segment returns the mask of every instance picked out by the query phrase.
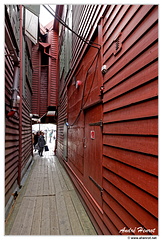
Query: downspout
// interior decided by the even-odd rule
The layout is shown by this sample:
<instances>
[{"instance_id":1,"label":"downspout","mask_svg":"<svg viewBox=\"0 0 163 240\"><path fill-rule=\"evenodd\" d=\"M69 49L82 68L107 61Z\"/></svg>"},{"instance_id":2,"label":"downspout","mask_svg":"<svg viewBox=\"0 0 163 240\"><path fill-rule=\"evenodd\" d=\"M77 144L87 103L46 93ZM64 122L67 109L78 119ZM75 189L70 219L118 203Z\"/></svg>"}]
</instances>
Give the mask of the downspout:
<instances>
[{"instance_id":1,"label":"downspout","mask_svg":"<svg viewBox=\"0 0 163 240\"><path fill-rule=\"evenodd\" d=\"M19 105L18 105L20 98L18 94L19 78L19 64L20 60L17 54L16 48L14 46L7 27L8 25L6 21L5 34L5 39L9 50L9 54L6 53L5 56L9 56L12 57L14 64L14 76L13 85L11 91L12 92L11 97L11 101L10 106L11 110L7 113L7 117L13 117L13 116L18 109Z\"/></svg>"},{"instance_id":2,"label":"downspout","mask_svg":"<svg viewBox=\"0 0 163 240\"><path fill-rule=\"evenodd\" d=\"M19 69L18 65L15 65L14 68L14 77L13 88L11 89L12 91L11 106L12 108L16 108L18 107L17 103L18 104L20 100L18 95L19 89L18 91L19 81Z\"/></svg>"},{"instance_id":3,"label":"downspout","mask_svg":"<svg viewBox=\"0 0 163 240\"><path fill-rule=\"evenodd\" d=\"M20 69L19 86L20 99L19 116L19 151L18 168L18 182L19 188L21 185L21 173L22 155L22 96L23 88L22 90L23 84L23 18L23 8L21 4L20 6L20 50Z\"/></svg>"},{"instance_id":4,"label":"downspout","mask_svg":"<svg viewBox=\"0 0 163 240\"><path fill-rule=\"evenodd\" d=\"M45 54L50 57L56 60L56 58L55 57L51 55L46 52L46 47L44 47L44 54Z\"/></svg>"},{"instance_id":5,"label":"downspout","mask_svg":"<svg viewBox=\"0 0 163 240\"><path fill-rule=\"evenodd\" d=\"M16 111L17 112L18 110L20 101L20 97L18 93L19 93L19 88L18 90L19 82L19 67L17 62L14 62L14 75L13 86L11 90L12 91L11 102L10 106L11 110L7 113L7 117L13 117Z\"/></svg>"}]
</instances>

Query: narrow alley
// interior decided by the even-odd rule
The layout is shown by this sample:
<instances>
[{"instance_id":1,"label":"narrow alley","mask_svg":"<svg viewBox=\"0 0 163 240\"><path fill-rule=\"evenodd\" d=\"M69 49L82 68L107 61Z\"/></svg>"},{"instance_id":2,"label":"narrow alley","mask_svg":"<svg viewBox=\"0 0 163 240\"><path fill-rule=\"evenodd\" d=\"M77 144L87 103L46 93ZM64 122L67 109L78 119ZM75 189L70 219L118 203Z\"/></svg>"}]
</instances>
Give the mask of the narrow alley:
<instances>
[{"instance_id":1,"label":"narrow alley","mask_svg":"<svg viewBox=\"0 0 163 240\"><path fill-rule=\"evenodd\" d=\"M40 157L36 151L34 154L34 162L32 166L28 177L17 198L6 222L6 227L5 234L8 235L95 235L97 234L75 190L71 180L53 152L53 142L49 146L49 152L44 152L44 156Z\"/></svg>"},{"instance_id":2,"label":"narrow alley","mask_svg":"<svg viewBox=\"0 0 163 240\"><path fill-rule=\"evenodd\" d=\"M158 73L159 5L155 4L64 4L59 5L37 4L25 4L19 5L5 4L4 8L5 32L4 56L5 68L5 112L5 149L4 170L5 187L4 222L6 226L5 234L9 236L14 235L143 235L159 235L159 224L158 217L159 213L158 200L159 192L158 129ZM38 153L33 151L35 139L39 142L40 156L45 145L44 138L56 139L53 143L48 142L50 152L44 152L43 157L39 157ZM54 129L45 127L46 124L53 124ZM39 125L35 135L32 127ZM47 23L42 23L43 18ZM50 21L46 17L48 13Z\"/></svg>"}]
</instances>

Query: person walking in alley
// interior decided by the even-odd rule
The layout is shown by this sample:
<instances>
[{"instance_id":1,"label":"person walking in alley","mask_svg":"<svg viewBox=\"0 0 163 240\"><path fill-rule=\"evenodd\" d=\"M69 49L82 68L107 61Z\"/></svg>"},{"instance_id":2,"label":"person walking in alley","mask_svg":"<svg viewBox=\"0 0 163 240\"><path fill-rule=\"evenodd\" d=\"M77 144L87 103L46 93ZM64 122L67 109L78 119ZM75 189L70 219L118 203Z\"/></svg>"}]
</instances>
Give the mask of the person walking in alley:
<instances>
[{"instance_id":1,"label":"person walking in alley","mask_svg":"<svg viewBox=\"0 0 163 240\"><path fill-rule=\"evenodd\" d=\"M38 143L38 139L40 135L40 134L39 130L34 136L34 148L36 152L37 147L36 146Z\"/></svg>"},{"instance_id":2,"label":"person walking in alley","mask_svg":"<svg viewBox=\"0 0 163 240\"><path fill-rule=\"evenodd\" d=\"M44 138L44 134L45 133L41 132L39 137L38 138L38 145L39 149L38 152L40 156L43 156L43 149L46 143L45 139Z\"/></svg>"}]
</instances>

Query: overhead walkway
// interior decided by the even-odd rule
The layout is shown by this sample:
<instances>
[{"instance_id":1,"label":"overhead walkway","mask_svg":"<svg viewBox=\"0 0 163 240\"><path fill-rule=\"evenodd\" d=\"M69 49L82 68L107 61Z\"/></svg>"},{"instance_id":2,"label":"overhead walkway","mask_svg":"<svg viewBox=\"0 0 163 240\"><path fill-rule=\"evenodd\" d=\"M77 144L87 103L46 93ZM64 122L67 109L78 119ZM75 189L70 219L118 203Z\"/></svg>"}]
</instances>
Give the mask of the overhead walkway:
<instances>
[{"instance_id":1,"label":"overhead walkway","mask_svg":"<svg viewBox=\"0 0 163 240\"><path fill-rule=\"evenodd\" d=\"M15 201L15 203L10 214L5 223L5 235L95 235L97 234L79 198L69 177L57 158L58 157L53 156L53 149L51 144L49 152L44 152L44 156L40 157L36 151L34 154L34 161L27 179L18 196Z\"/></svg>"}]
</instances>

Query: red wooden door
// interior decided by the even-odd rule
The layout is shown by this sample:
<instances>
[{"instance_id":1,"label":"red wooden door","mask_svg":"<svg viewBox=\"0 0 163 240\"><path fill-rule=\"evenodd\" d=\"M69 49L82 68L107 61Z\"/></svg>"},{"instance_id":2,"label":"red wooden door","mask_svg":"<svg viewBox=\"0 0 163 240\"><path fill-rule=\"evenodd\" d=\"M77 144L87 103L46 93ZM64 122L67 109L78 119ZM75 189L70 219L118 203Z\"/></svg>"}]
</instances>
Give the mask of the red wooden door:
<instances>
[{"instance_id":1,"label":"red wooden door","mask_svg":"<svg viewBox=\"0 0 163 240\"><path fill-rule=\"evenodd\" d=\"M85 111L85 129L84 150L84 179L84 183L88 190L99 205L101 206L102 204L101 192L102 188L102 129L101 125L102 113L102 105L98 105L94 107Z\"/></svg>"}]
</instances>

